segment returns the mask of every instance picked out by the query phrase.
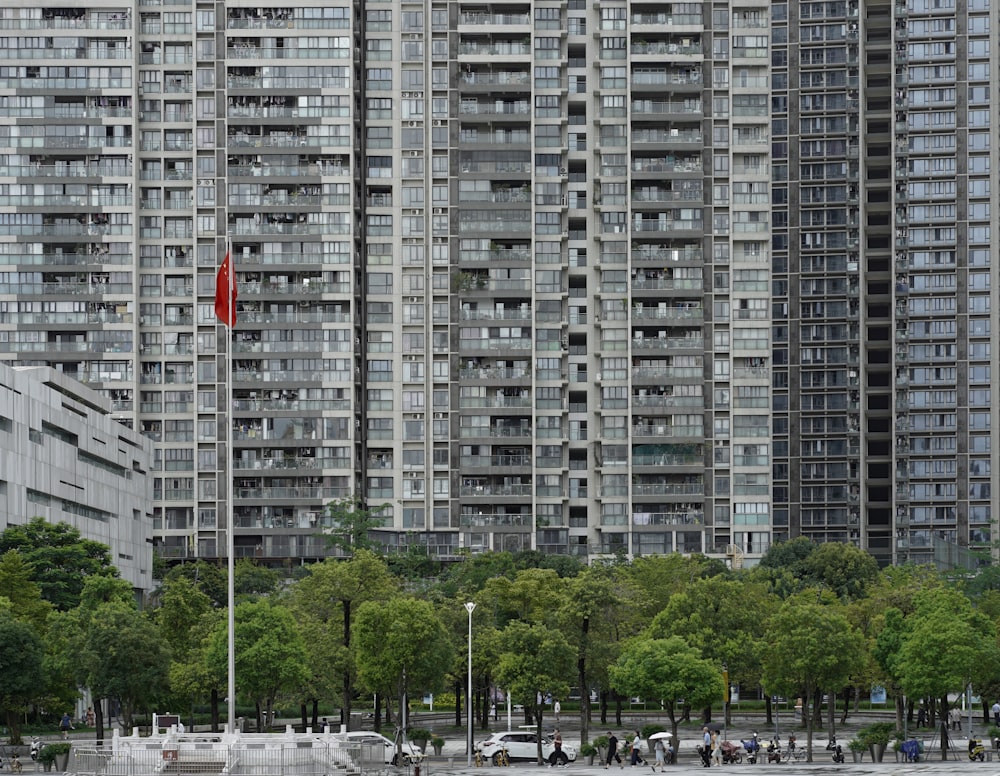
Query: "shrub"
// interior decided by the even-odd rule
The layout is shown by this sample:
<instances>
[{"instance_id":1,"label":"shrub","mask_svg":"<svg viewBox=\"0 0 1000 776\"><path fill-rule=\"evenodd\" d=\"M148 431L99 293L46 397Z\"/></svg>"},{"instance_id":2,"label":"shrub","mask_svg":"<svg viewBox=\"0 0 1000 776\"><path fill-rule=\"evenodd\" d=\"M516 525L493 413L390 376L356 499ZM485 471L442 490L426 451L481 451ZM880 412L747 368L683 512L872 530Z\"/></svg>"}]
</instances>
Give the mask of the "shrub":
<instances>
[{"instance_id":1,"label":"shrub","mask_svg":"<svg viewBox=\"0 0 1000 776\"><path fill-rule=\"evenodd\" d=\"M660 724L647 724L642 727L640 733L641 738L647 739L655 733L661 732L665 732L666 728Z\"/></svg>"},{"instance_id":2,"label":"shrub","mask_svg":"<svg viewBox=\"0 0 1000 776\"><path fill-rule=\"evenodd\" d=\"M592 756L596 756L597 752L597 748L593 744L587 743L583 743L580 747L579 754L584 757Z\"/></svg>"},{"instance_id":3,"label":"shrub","mask_svg":"<svg viewBox=\"0 0 1000 776\"><path fill-rule=\"evenodd\" d=\"M887 746L894 737L900 737L897 733L894 722L876 722L858 730L857 738L861 741L865 748L872 745L881 746Z\"/></svg>"},{"instance_id":4,"label":"shrub","mask_svg":"<svg viewBox=\"0 0 1000 776\"><path fill-rule=\"evenodd\" d=\"M433 738L433 734L430 730L419 728L410 728L408 736L411 741L428 741Z\"/></svg>"}]
</instances>

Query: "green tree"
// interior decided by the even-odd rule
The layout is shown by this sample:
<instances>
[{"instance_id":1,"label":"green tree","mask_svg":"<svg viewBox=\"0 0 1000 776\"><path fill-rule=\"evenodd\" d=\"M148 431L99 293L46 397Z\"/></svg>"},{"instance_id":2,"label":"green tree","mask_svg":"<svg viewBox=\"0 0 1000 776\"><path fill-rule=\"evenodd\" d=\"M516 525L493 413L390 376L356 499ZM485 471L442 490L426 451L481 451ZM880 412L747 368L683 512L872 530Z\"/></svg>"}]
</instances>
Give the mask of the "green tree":
<instances>
[{"instance_id":1,"label":"green tree","mask_svg":"<svg viewBox=\"0 0 1000 776\"><path fill-rule=\"evenodd\" d=\"M635 558L625 571L640 594L636 602L636 633L667 605L672 595L686 588L696 580L705 577L729 573L724 564L700 555L684 556L677 552L666 555L652 555Z\"/></svg>"},{"instance_id":2,"label":"green tree","mask_svg":"<svg viewBox=\"0 0 1000 776\"><path fill-rule=\"evenodd\" d=\"M108 546L99 542L82 538L78 529L64 522L52 524L40 517L34 517L26 524L8 526L0 535L0 555L14 549L20 552L25 562L32 570L32 580L39 586L43 598L62 612L77 606L86 578L93 576L117 577L119 573L112 560Z\"/></svg>"},{"instance_id":3,"label":"green tree","mask_svg":"<svg viewBox=\"0 0 1000 776\"><path fill-rule=\"evenodd\" d=\"M330 559L308 566L308 574L290 589L289 605L306 640L311 679L309 684L313 696L333 694L339 689L341 705L341 724L350 725L356 671L351 648L353 628L357 607L366 601L389 599L398 589L398 582L390 575L385 561L370 551L358 548L350 559L342 560ZM317 725L315 703L312 724ZM375 721L380 728L380 718Z\"/></svg>"},{"instance_id":4,"label":"green tree","mask_svg":"<svg viewBox=\"0 0 1000 776\"><path fill-rule=\"evenodd\" d=\"M864 597L868 585L876 580L879 574L878 565L873 556L861 549L850 544L838 542L826 542L821 544L804 558L799 564L800 571L805 583L831 590L839 597L845 600L858 599Z\"/></svg>"},{"instance_id":5,"label":"green tree","mask_svg":"<svg viewBox=\"0 0 1000 776\"><path fill-rule=\"evenodd\" d=\"M164 583L181 578L189 579L200 591L206 594L216 607L224 608L228 607L228 588L226 571L206 561L200 559L192 562L186 562L172 567L163 578Z\"/></svg>"},{"instance_id":6,"label":"green tree","mask_svg":"<svg viewBox=\"0 0 1000 776\"><path fill-rule=\"evenodd\" d=\"M991 676L996 673L998 663L996 626L985 615L974 609L966 596L954 588L940 588L925 591L917 596L915 613L906 621L908 626L901 636L901 644L895 654L888 657L889 664L899 676L900 687L912 698L938 698L941 702L942 722L944 726L948 693L963 691L978 675ZM946 759L947 747L942 745L942 758ZM886 642L886 652L893 646Z\"/></svg>"},{"instance_id":7,"label":"green tree","mask_svg":"<svg viewBox=\"0 0 1000 776\"><path fill-rule=\"evenodd\" d=\"M52 608L51 604L42 598L40 586L32 580L33 570L18 550L9 550L0 557L0 596L9 600L11 614L17 619L31 625L37 633L43 633L48 615Z\"/></svg>"},{"instance_id":8,"label":"green tree","mask_svg":"<svg viewBox=\"0 0 1000 776\"><path fill-rule=\"evenodd\" d=\"M280 575L274 570L261 565L249 558L242 558L237 560L234 566L234 591L238 602L243 599L271 595L278 590L281 580Z\"/></svg>"},{"instance_id":9,"label":"green tree","mask_svg":"<svg viewBox=\"0 0 1000 776\"><path fill-rule=\"evenodd\" d=\"M772 544L759 562L759 566L763 568L788 569L797 576L801 576L802 565L811 554L820 546L807 536L799 536L790 540Z\"/></svg>"},{"instance_id":10,"label":"green tree","mask_svg":"<svg viewBox=\"0 0 1000 776\"><path fill-rule=\"evenodd\" d=\"M677 713L679 703L683 701L696 708L708 706L722 700L725 689L721 672L718 665L701 657L698 651L677 635L664 639L636 638L627 645L619 659L610 670L611 683L621 694L640 697L648 701L660 701L671 723L671 732L676 742L679 720Z\"/></svg>"},{"instance_id":11,"label":"green tree","mask_svg":"<svg viewBox=\"0 0 1000 776\"><path fill-rule=\"evenodd\" d=\"M731 683L752 687L758 686L761 680L760 649L767 614L778 604L775 596L767 590L766 585L751 579L736 579L717 576L697 579L684 590L674 594L663 611L654 618L647 631L649 637L658 639L679 636L720 671L723 665L727 666Z\"/></svg>"},{"instance_id":12,"label":"green tree","mask_svg":"<svg viewBox=\"0 0 1000 776\"><path fill-rule=\"evenodd\" d=\"M635 598L635 591L616 565L596 564L587 568L578 575L568 580L559 613L560 626L570 643L576 645L576 679L581 695L580 721L581 727L581 743L589 742L590 694L594 675L605 676L599 665L607 666L617 655L620 644L615 629L617 612L631 606Z\"/></svg>"},{"instance_id":13,"label":"green tree","mask_svg":"<svg viewBox=\"0 0 1000 776\"><path fill-rule=\"evenodd\" d=\"M276 699L298 693L308 681L309 671L305 643L289 610L266 599L239 603L234 610L234 666L236 690L254 701L256 709L256 730L264 731L264 719L270 720ZM207 658L212 675L228 674L228 630L221 622L213 635Z\"/></svg>"},{"instance_id":14,"label":"green tree","mask_svg":"<svg viewBox=\"0 0 1000 776\"><path fill-rule=\"evenodd\" d=\"M767 691L792 697L801 694L803 719L807 722L807 761L812 762L813 716L810 712L810 701L823 690L834 693L846 684L865 656L865 640L850 624L841 606L829 595L825 598L813 590L787 600L768 621L762 651L763 685Z\"/></svg>"},{"instance_id":15,"label":"green tree","mask_svg":"<svg viewBox=\"0 0 1000 776\"><path fill-rule=\"evenodd\" d=\"M160 606L152 612L162 640L169 646L171 655L168 683L172 691L179 690L178 695L193 706L196 699L203 694L202 688L180 679L188 672L180 670L181 666L190 667L192 651L199 652L200 641L205 635L200 626L204 618L214 611L210 598L195 586L190 579L178 577L164 583L160 596ZM217 706L213 710L217 715Z\"/></svg>"},{"instance_id":16,"label":"green tree","mask_svg":"<svg viewBox=\"0 0 1000 776\"><path fill-rule=\"evenodd\" d=\"M339 548L348 556L361 549L374 551L379 547L378 543L370 538L370 531L382 527L383 519L380 515L385 507L378 507L370 509L365 508L361 499L355 495L335 500L329 503L326 509L331 525L323 530L329 546Z\"/></svg>"},{"instance_id":17,"label":"green tree","mask_svg":"<svg viewBox=\"0 0 1000 776\"><path fill-rule=\"evenodd\" d=\"M89 687L96 698L115 698L120 702L122 724L127 731L132 729L136 712L151 710L154 702L163 697L168 689L169 652L153 622L131 605L116 601L98 604L86 621L76 653L83 685Z\"/></svg>"},{"instance_id":18,"label":"green tree","mask_svg":"<svg viewBox=\"0 0 1000 776\"><path fill-rule=\"evenodd\" d=\"M10 731L10 743L21 744L19 721L23 718L27 705L38 696L39 691L44 685L42 658L43 652L42 644L31 625L16 619L10 612L0 611L0 707L5 713L5 723Z\"/></svg>"},{"instance_id":19,"label":"green tree","mask_svg":"<svg viewBox=\"0 0 1000 776\"><path fill-rule=\"evenodd\" d=\"M182 653L170 662L168 675L170 690L175 695L192 699L208 699L211 713L211 728L214 733L220 730L220 703L228 684L228 666L223 667L211 661L210 657L218 631L227 632L228 624L227 611L211 607L191 624L185 639L185 648Z\"/></svg>"},{"instance_id":20,"label":"green tree","mask_svg":"<svg viewBox=\"0 0 1000 776\"><path fill-rule=\"evenodd\" d=\"M495 633L499 644L495 647L498 657L495 674L499 684L504 687L513 699L519 699L535 720L538 764L542 764L542 752L544 697L549 692L554 698L566 697L570 688L565 678L573 674L576 651L561 632L544 625L515 621Z\"/></svg>"},{"instance_id":21,"label":"green tree","mask_svg":"<svg viewBox=\"0 0 1000 776\"><path fill-rule=\"evenodd\" d=\"M435 692L442 687L444 676L442 668L452 664L452 645L448 635L432 604L428 601L398 596L385 601L366 601L358 607L354 629L355 637L352 646L359 682L371 691L390 696L394 695L400 699L400 719L404 718L404 710L409 688Z\"/></svg>"}]
</instances>

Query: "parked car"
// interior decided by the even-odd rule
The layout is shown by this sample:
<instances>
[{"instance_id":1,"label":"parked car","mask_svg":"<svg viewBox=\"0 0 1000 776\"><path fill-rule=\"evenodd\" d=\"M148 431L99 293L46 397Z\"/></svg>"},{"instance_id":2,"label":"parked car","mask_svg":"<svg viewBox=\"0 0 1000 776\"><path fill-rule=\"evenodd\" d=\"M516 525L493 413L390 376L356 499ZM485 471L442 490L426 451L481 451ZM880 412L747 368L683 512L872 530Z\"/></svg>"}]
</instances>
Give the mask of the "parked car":
<instances>
[{"instance_id":1,"label":"parked car","mask_svg":"<svg viewBox=\"0 0 1000 776\"><path fill-rule=\"evenodd\" d=\"M411 743L403 743L400 763L397 759L396 745L394 741L378 733L371 731L351 731L344 733L338 733L333 736L336 740L376 747L381 747L382 753L382 762L386 764L408 764L411 759L419 759L423 757L423 752L415 745Z\"/></svg>"},{"instance_id":2,"label":"parked car","mask_svg":"<svg viewBox=\"0 0 1000 776\"><path fill-rule=\"evenodd\" d=\"M483 757L491 759L497 763L500 750L505 747L510 760L537 760L537 733L529 731L519 730L494 733L476 745L481 752ZM553 751L554 747L550 736L546 735L542 741L542 757L547 760ZM563 743L562 750L566 761L575 761L577 754L575 747Z\"/></svg>"}]
</instances>

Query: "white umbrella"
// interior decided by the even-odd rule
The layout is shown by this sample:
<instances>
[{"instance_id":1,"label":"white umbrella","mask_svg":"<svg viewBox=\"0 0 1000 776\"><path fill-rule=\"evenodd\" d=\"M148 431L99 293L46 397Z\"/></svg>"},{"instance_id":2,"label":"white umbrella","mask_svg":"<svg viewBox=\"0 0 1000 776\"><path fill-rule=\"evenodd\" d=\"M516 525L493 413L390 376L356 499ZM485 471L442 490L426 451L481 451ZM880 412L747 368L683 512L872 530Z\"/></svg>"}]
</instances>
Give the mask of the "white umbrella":
<instances>
[{"instance_id":1,"label":"white umbrella","mask_svg":"<svg viewBox=\"0 0 1000 776\"><path fill-rule=\"evenodd\" d=\"M649 736L649 740L666 739L672 738L672 734L668 732L658 732Z\"/></svg>"}]
</instances>

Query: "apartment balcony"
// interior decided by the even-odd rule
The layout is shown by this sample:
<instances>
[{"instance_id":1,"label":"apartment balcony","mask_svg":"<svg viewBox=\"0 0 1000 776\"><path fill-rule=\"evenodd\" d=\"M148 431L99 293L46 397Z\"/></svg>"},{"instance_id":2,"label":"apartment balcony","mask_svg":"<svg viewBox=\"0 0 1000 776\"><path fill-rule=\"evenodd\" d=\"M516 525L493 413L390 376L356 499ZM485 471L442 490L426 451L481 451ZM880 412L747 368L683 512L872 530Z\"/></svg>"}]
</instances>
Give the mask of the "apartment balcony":
<instances>
[{"instance_id":1,"label":"apartment balcony","mask_svg":"<svg viewBox=\"0 0 1000 776\"><path fill-rule=\"evenodd\" d=\"M631 368L631 377L634 382L652 381L656 383L686 379L701 379L705 376L703 366L679 367L665 365L663 366L643 366Z\"/></svg>"},{"instance_id":2,"label":"apartment balcony","mask_svg":"<svg viewBox=\"0 0 1000 776\"><path fill-rule=\"evenodd\" d=\"M476 482L472 483L464 483L460 486L459 497L470 497L474 498L483 497L530 498L532 494L532 486L531 482L508 484L498 484L486 482Z\"/></svg>"},{"instance_id":3,"label":"apartment balcony","mask_svg":"<svg viewBox=\"0 0 1000 776\"><path fill-rule=\"evenodd\" d=\"M704 398L700 396L682 396L650 394L648 395L632 395L630 402L630 407L635 410L650 410L684 408L704 409ZM698 377L702 376L699 372Z\"/></svg>"},{"instance_id":4,"label":"apartment balcony","mask_svg":"<svg viewBox=\"0 0 1000 776\"><path fill-rule=\"evenodd\" d=\"M499 438L506 439L523 438L527 439L533 436L531 423L509 424L496 424L488 427L478 426L460 426L460 438Z\"/></svg>"},{"instance_id":5,"label":"apartment balcony","mask_svg":"<svg viewBox=\"0 0 1000 776\"><path fill-rule=\"evenodd\" d=\"M702 425L682 426L674 426L667 424L636 424L631 427L631 437L636 438L676 438L683 437L704 438L704 429Z\"/></svg>"},{"instance_id":6,"label":"apartment balcony","mask_svg":"<svg viewBox=\"0 0 1000 776\"><path fill-rule=\"evenodd\" d=\"M495 29L508 27L519 28L526 28L530 33L531 21L531 14L502 14L483 12L464 12L459 15L458 25L460 33L463 32L462 27L479 28L484 28L491 32L500 31Z\"/></svg>"},{"instance_id":7,"label":"apartment balcony","mask_svg":"<svg viewBox=\"0 0 1000 776\"><path fill-rule=\"evenodd\" d=\"M645 321L685 324L689 322L698 323L704 321L704 309L700 306L689 304L680 304L673 306L662 305L656 306L635 306L631 307L631 319L638 323Z\"/></svg>"},{"instance_id":8,"label":"apartment balcony","mask_svg":"<svg viewBox=\"0 0 1000 776\"><path fill-rule=\"evenodd\" d=\"M633 120L642 120L648 118L654 118L661 119L666 116L689 116L702 114L703 108L701 100L696 98L691 98L683 100L668 100L634 99L631 104L631 116Z\"/></svg>"},{"instance_id":9,"label":"apartment balcony","mask_svg":"<svg viewBox=\"0 0 1000 776\"><path fill-rule=\"evenodd\" d=\"M699 130L664 129L645 129L637 128L632 131L632 146L637 150L648 151L682 149L701 145L704 141L704 136Z\"/></svg>"},{"instance_id":10,"label":"apartment balcony","mask_svg":"<svg viewBox=\"0 0 1000 776\"><path fill-rule=\"evenodd\" d=\"M631 341L631 348L634 354L659 352L669 350L695 350L702 351L704 343L702 336L678 337L634 337Z\"/></svg>"},{"instance_id":11,"label":"apartment balcony","mask_svg":"<svg viewBox=\"0 0 1000 776\"><path fill-rule=\"evenodd\" d=\"M705 52L700 39L690 38L676 38L676 39L657 41L633 40L630 47L630 52L633 57L653 56L658 58L687 56L699 57Z\"/></svg>"},{"instance_id":12,"label":"apartment balcony","mask_svg":"<svg viewBox=\"0 0 1000 776\"><path fill-rule=\"evenodd\" d=\"M523 56L531 56L533 52L530 42L508 40L492 41L463 40L459 43L458 54L460 59L480 57L500 57L505 58Z\"/></svg>"},{"instance_id":13,"label":"apartment balcony","mask_svg":"<svg viewBox=\"0 0 1000 776\"><path fill-rule=\"evenodd\" d=\"M644 156L633 158L631 163L632 171L638 174L689 173L703 173L702 157L693 155L678 156L672 155L665 155L656 157Z\"/></svg>"},{"instance_id":14,"label":"apartment balcony","mask_svg":"<svg viewBox=\"0 0 1000 776\"><path fill-rule=\"evenodd\" d=\"M348 59L350 55L350 47L346 45L342 47L274 47L254 45L253 43L245 42L228 47L226 51L228 59L261 60L275 60L321 59L325 60ZM292 42L299 39L291 38Z\"/></svg>"},{"instance_id":15,"label":"apartment balcony","mask_svg":"<svg viewBox=\"0 0 1000 776\"><path fill-rule=\"evenodd\" d=\"M696 526L704 524L704 512L695 510L679 510L677 511L658 511L654 512L634 511L632 515L632 526Z\"/></svg>"},{"instance_id":16,"label":"apartment balcony","mask_svg":"<svg viewBox=\"0 0 1000 776\"><path fill-rule=\"evenodd\" d=\"M508 101L499 100L489 101L481 101L474 98L462 100L459 106L459 113L464 118L476 116L492 119L508 117L514 119L525 121L530 121L531 116L530 103L522 100Z\"/></svg>"},{"instance_id":17,"label":"apartment balcony","mask_svg":"<svg viewBox=\"0 0 1000 776\"><path fill-rule=\"evenodd\" d=\"M658 11L656 12L638 12L632 13L630 19L632 27L650 28L648 31L654 32L660 28L667 30L678 27L701 27L705 23L702 13L676 14L671 11ZM642 32L647 32L644 28Z\"/></svg>"},{"instance_id":18,"label":"apartment balcony","mask_svg":"<svg viewBox=\"0 0 1000 776\"><path fill-rule=\"evenodd\" d=\"M530 73L526 71L493 70L480 70L468 69L461 74L460 87L462 91L483 88L504 89L508 88L518 90L528 89L531 85Z\"/></svg>"},{"instance_id":19,"label":"apartment balcony","mask_svg":"<svg viewBox=\"0 0 1000 776\"><path fill-rule=\"evenodd\" d=\"M530 452L526 451L521 453L498 454L463 456L461 460L461 467L463 471L469 468L496 468L508 470L530 469L533 465L533 458Z\"/></svg>"},{"instance_id":20,"label":"apartment balcony","mask_svg":"<svg viewBox=\"0 0 1000 776\"><path fill-rule=\"evenodd\" d=\"M529 367L517 367L513 368L484 365L482 366L468 366L459 369L459 376L461 380L481 380L489 382L528 381L531 377L531 371Z\"/></svg>"}]
</instances>

